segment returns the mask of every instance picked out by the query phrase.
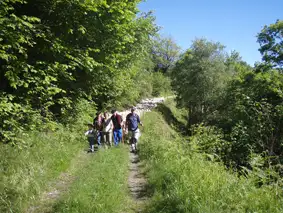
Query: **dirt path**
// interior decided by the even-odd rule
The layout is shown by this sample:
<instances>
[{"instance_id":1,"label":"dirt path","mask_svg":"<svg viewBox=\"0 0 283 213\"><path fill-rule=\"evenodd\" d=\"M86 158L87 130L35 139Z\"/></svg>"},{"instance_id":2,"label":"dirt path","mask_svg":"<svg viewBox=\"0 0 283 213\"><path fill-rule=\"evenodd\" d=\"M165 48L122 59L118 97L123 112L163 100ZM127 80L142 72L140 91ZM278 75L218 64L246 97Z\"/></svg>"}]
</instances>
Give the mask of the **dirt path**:
<instances>
[{"instance_id":1,"label":"dirt path","mask_svg":"<svg viewBox=\"0 0 283 213\"><path fill-rule=\"evenodd\" d=\"M143 172L143 166L141 162L140 161L138 154L130 153L130 162L129 171L130 171L128 180L128 184L132 199L133 203L133 206L131 210L134 212L143 212L145 205L149 198L148 187L148 186L145 174ZM150 111L157 106L157 104L164 101L164 98L155 98L153 99L146 99L137 105L137 112L141 117L143 113ZM123 114L125 114L129 113L129 111L127 111Z\"/></svg>"},{"instance_id":2,"label":"dirt path","mask_svg":"<svg viewBox=\"0 0 283 213\"><path fill-rule=\"evenodd\" d=\"M91 155L86 155L85 151L81 151L72 161L70 168L65 172L60 175L58 179L55 180L49 184L49 189L41 195L37 202L36 202L24 212L29 213L48 213L52 212L53 206L62 194L66 193L73 182L77 177L74 175L77 170L87 165L85 162L88 162L87 158ZM142 172L141 165L138 155L131 153L130 156L130 174L128 180L129 188L133 201L133 206L130 210L136 212L141 212L144 205L147 199L148 199L146 191L146 178ZM137 113L140 117L144 113L150 111L157 106L157 103L163 102L164 98L160 98L146 99L142 101L137 106ZM120 113L125 121L127 115L130 111L130 110L126 110Z\"/></svg>"},{"instance_id":3,"label":"dirt path","mask_svg":"<svg viewBox=\"0 0 283 213\"><path fill-rule=\"evenodd\" d=\"M144 205L145 207L146 202L148 199L147 186L147 182L145 176L142 172L142 165L139 159L138 155L131 153L130 156L130 172L129 176L128 181L129 188L133 202L133 211L136 212L142 212Z\"/></svg>"}]
</instances>

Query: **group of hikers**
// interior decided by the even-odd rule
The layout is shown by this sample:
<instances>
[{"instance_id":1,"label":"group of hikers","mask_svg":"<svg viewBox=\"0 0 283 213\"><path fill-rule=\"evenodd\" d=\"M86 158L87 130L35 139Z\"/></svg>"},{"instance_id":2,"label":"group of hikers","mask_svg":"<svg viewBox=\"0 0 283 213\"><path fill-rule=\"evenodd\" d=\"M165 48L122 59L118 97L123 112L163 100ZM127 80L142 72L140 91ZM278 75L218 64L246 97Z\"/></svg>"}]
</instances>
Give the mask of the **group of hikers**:
<instances>
[{"instance_id":1,"label":"group of hikers","mask_svg":"<svg viewBox=\"0 0 283 213\"><path fill-rule=\"evenodd\" d=\"M86 137L87 136L90 148L88 152L94 152L95 143L97 143L98 147L102 147L103 144L106 147L112 147L112 138L114 141L114 146L118 146L124 139L124 134L129 136L129 140L131 147L131 152L137 153L137 143L140 136L139 124L142 126L139 115L135 112L137 108L132 107L130 113L126 117L126 121L124 121L121 115L114 109L111 112L112 116L110 116L108 112L97 112L92 124L88 124L88 131L85 132Z\"/></svg>"}]
</instances>

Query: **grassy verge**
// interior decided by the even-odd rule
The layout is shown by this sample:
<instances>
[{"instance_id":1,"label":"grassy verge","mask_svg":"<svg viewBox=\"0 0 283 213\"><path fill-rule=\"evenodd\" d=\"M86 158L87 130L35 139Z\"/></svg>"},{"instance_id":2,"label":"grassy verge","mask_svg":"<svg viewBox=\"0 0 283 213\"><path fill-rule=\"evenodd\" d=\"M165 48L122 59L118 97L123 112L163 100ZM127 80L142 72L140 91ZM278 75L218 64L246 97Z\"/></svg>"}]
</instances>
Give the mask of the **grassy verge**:
<instances>
[{"instance_id":1,"label":"grassy verge","mask_svg":"<svg viewBox=\"0 0 283 213\"><path fill-rule=\"evenodd\" d=\"M38 195L47 188L49 181L59 176L61 172L66 170L70 165L71 161L85 145L84 141L79 133L67 131L69 129L61 127L63 128L52 133L35 132L30 134L25 140L28 144L32 144L31 147L22 149L1 144L0 157L0 164L1 172L0 176L1 180L0 187L0 212L21 212L26 208L28 204L36 200Z\"/></svg>"},{"instance_id":2,"label":"grassy verge","mask_svg":"<svg viewBox=\"0 0 283 213\"><path fill-rule=\"evenodd\" d=\"M176 107L176 103L174 99L175 98L169 98L165 100L165 103L159 104L157 108L158 111L162 114L164 119L170 127L177 130L185 135L188 133L187 128L187 121L188 111L185 109L179 109Z\"/></svg>"},{"instance_id":3,"label":"grassy verge","mask_svg":"<svg viewBox=\"0 0 283 213\"><path fill-rule=\"evenodd\" d=\"M120 212L129 204L128 189L127 181L128 175L129 152L127 147L122 147L118 148L114 148L107 150L102 150L94 154L89 158L90 162L83 170L78 170L77 178L73 183L70 189L54 207L53 212L59 212L61 213L66 212L71 213L80 212L84 213L89 212L109 213Z\"/></svg>"},{"instance_id":4,"label":"grassy verge","mask_svg":"<svg viewBox=\"0 0 283 213\"><path fill-rule=\"evenodd\" d=\"M145 212L164 212L162 213L171 212L215 213L228 212L253 212L262 213L271 212L269 213L283 212L283 202L281 189L274 186L263 186L260 188L256 187L252 179L241 177L231 171L227 171L224 166L218 163L209 161L201 154L192 152L186 139L174 132L159 113L155 112L145 114L143 119L144 123L143 136L141 139L141 159L145 161L148 174L148 180L154 191L152 200Z\"/></svg>"},{"instance_id":5,"label":"grassy verge","mask_svg":"<svg viewBox=\"0 0 283 213\"><path fill-rule=\"evenodd\" d=\"M38 131L28 132L21 138L27 146L12 146L9 144L0 144L0 212L22 212L38 201L39 195L48 189L50 183L57 179L61 173L66 171L70 167L72 160L76 158L87 145L87 141L83 134L87 127L85 123L92 121L92 117L95 112L95 108L85 101L80 103L77 107L76 115L68 127L55 123L48 123L41 127Z\"/></svg>"}]
</instances>

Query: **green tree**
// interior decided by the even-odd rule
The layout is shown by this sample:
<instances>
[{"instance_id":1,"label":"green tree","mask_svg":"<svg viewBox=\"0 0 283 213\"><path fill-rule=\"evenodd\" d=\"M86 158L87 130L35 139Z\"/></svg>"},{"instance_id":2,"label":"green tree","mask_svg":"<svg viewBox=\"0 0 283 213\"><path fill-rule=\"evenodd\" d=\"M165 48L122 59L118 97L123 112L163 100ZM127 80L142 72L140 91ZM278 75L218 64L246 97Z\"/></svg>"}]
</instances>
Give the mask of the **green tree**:
<instances>
[{"instance_id":1,"label":"green tree","mask_svg":"<svg viewBox=\"0 0 283 213\"><path fill-rule=\"evenodd\" d=\"M169 69L173 66L178 59L181 51L181 49L171 37L161 37L158 35L152 38L152 56L155 66L154 70L157 72L160 71L163 73L167 73Z\"/></svg>"},{"instance_id":2,"label":"green tree","mask_svg":"<svg viewBox=\"0 0 283 213\"><path fill-rule=\"evenodd\" d=\"M224 46L218 43L210 42L204 39L196 39L193 43L190 49L185 52L181 57L181 58L177 63L172 72L173 85L177 93L177 98L180 104L188 108L189 110L189 126L204 121L207 116L215 110L215 103L225 87L228 79L230 78L231 74L225 63L226 59L226 54L224 51Z\"/></svg>"},{"instance_id":3,"label":"green tree","mask_svg":"<svg viewBox=\"0 0 283 213\"><path fill-rule=\"evenodd\" d=\"M282 100L283 80L282 75L273 69L267 72L255 73L250 67L242 70L229 84L225 92L221 101L222 103L214 117L214 124L221 128L226 133L225 136L226 140L231 142L232 148L228 158L238 165L246 165L251 151L252 151L258 154L278 156L282 155L282 120L283 104Z\"/></svg>"},{"instance_id":4,"label":"green tree","mask_svg":"<svg viewBox=\"0 0 283 213\"><path fill-rule=\"evenodd\" d=\"M268 26L264 26L264 27L257 37L260 45L260 49L259 50L263 57L263 61L273 66L279 68L282 72L283 66L283 20L277 20L276 23L272 24Z\"/></svg>"},{"instance_id":5,"label":"green tree","mask_svg":"<svg viewBox=\"0 0 283 213\"><path fill-rule=\"evenodd\" d=\"M118 103L130 84L133 84L135 76L141 70L135 69L138 60L145 57L148 53L148 40L157 30L153 23L154 19L151 14L138 15L139 11L137 7L139 0L130 1L126 0L108 1L50 0L46 1L36 0L23 1L19 0L5 0L0 2L0 60L1 64L0 71L0 118L6 122L0 125L2 138L9 140L7 134L13 132L19 134L18 127L23 127L22 123L29 125L27 121L31 114L40 112L43 117L60 120L70 114L74 105L82 98L95 102L100 109L106 103ZM138 94L138 91L130 94Z\"/></svg>"}]
</instances>

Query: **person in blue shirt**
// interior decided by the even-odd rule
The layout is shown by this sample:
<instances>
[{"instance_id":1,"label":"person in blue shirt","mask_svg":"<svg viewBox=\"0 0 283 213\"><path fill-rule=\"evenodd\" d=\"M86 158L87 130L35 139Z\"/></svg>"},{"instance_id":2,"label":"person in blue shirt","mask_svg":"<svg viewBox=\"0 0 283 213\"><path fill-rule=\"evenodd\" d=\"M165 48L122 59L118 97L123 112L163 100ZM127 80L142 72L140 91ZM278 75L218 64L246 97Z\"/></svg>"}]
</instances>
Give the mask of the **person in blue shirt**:
<instances>
[{"instance_id":1,"label":"person in blue shirt","mask_svg":"<svg viewBox=\"0 0 283 213\"><path fill-rule=\"evenodd\" d=\"M139 123L142 127L143 124L141 123L139 115L135 113L136 109L137 108L133 107L131 109L131 113L129 113L126 117L126 127L130 136L131 152L137 153L137 143L139 138L141 134L139 129L138 127Z\"/></svg>"}]
</instances>

